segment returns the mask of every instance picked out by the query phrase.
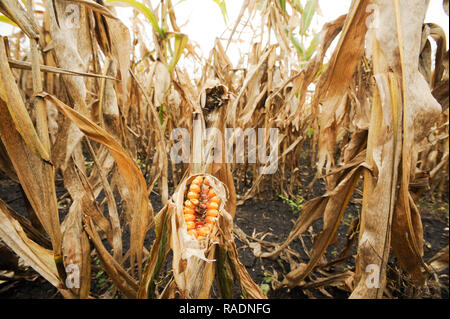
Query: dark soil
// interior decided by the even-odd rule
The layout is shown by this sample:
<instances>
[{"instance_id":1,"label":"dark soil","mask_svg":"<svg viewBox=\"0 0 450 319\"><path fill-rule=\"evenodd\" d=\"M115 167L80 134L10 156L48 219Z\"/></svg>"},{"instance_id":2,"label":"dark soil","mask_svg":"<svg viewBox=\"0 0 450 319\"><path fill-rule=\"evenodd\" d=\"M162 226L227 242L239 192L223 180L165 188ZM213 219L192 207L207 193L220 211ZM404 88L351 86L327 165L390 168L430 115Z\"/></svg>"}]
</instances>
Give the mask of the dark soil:
<instances>
[{"instance_id":1,"label":"dark soil","mask_svg":"<svg viewBox=\"0 0 450 319\"><path fill-rule=\"evenodd\" d=\"M249 200L237 208L235 223L245 234L259 238L266 234L264 241L276 243L282 243L287 237L298 215L292 211L289 205L280 199ZM429 196L420 200L425 243L424 252L426 261L449 243L449 226L448 193L444 200L434 200ZM15 277L0 285L0 298L6 299L55 298L63 298L55 288L32 270L28 269L17 271ZM266 288L273 286L277 287L276 283L282 281L285 274L291 270L288 262L280 259L276 261L255 257L251 248L236 237L236 243L240 259L247 269L253 280L258 284L267 284ZM315 289L306 290L299 288L290 289L282 288L268 290L268 297L285 299L300 298L348 298L349 292L342 288L326 287L321 290ZM352 220L358 217L360 207L356 194L348 207L342 223L338 230L338 242L328 248L325 259L332 262L345 245L345 235ZM21 215L28 216L19 185L9 181L0 172L0 198ZM94 266L92 291L93 297L121 297L114 293L111 283L98 267ZM441 289L424 290L414 297L424 298L448 298L448 268L439 278ZM298 263L307 262L308 258L299 239L295 241L289 246L300 254L302 260L294 260ZM323 186L317 183L312 192L302 194L305 200L323 194ZM156 212L162 207L158 196L152 194L151 199ZM339 267L354 269L354 261L352 257ZM311 235L305 233L304 242L309 250L312 244ZM313 225L313 234L320 232L322 225L320 220ZM145 246L149 248L155 235L149 232ZM163 276L170 268L170 256L162 270ZM240 298L240 289L236 286L234 298ZM58 191L59 196L65 193L63 188L59 186ZM391 269L395 268L393 255L390 265ZM406 294L393 297L406 298L412 297ZM213 297L217 297L217 290L213 287ZM123 237L127 238L126 230ZM267 251L267 246L262 249Z\"/></svg>"}]
</instances>

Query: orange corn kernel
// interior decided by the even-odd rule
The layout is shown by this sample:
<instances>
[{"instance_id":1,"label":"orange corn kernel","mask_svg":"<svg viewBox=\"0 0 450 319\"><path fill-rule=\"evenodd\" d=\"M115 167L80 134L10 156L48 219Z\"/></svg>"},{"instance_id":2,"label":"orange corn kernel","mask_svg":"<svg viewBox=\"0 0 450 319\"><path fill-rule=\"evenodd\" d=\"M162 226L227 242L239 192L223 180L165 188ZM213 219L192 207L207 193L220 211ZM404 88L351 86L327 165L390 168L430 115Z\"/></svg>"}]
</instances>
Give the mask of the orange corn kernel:
<instances>
[{"instance_id":1,"label":"orange corn kernel","mask_svg":"<svg viewBox=\"0 0 450 319\"><path fill-rule=\"evenodd\" d=\"M191 200L193 199L197 199L199 198L199 194L197 193L192 192L188 192L187 197L187 198Z\"/></svg>"},{"instance_id":2,"label":"orange corn kernel","mask_svg":"<svg viewBox=\"0 0 450 319\"><path fill-rule=\"evenodd\" d=\"M211 224L214 225L217 219L217 217L210 216L206 216L205 221L207 224Z\"/></svg>"},{"instance_id":3,"label":"orange corn kernel","mask_svg":"<svg viewBox=\"0 0 450 319\"><path fill-rule=\"evenodd\" d=\"M195 215L191 214L184 214L184 218L186 222L191 221L195 221L195 217L196 219Z\"/></svg>"},{"instance_id":4,"label":"orange corn kernel","mask_svg":"<svg viewBox=\"0 0 450 319\"><path fill-rule=\"evenodd\" d=\"M191 237L197 238L198 234L196 230L194 229L188 231L188 235L193 236Z\"/></svg>"},{"instance_id":5,"label":"orange corn kernel","mask_svg":"<svg viewBox=\"0 0 450 319\"><path fill-rule=\"evenodd\" d=\"M216 197L216 195L215 191L211 188L208 193L208 197L211 198L213 198L215 195Z\"/></svg>"},{"instance_id":6,"label":"orange corn kernel","mask_svg":"<svg viewBox=\"0 0 450 319\"><path fill-rule=\"evenodd\" d=\"M187 199L184 203L184 206L188 208L194 209L196 205L192 202L194 201L188 200Z\"/></svg>"},{"instance_id":7,"label":"orange corn kernel","mask_svg":"<svg viewBox=\"0 0 450 319\"><path fill-rule=\"evenodd\" d=\"M190 192L199 193L200 191L200 186L197 184L193 184L193 182L190 186L189 190Z\"/></svg>"},{"instance_id":8,"label":"orange corn kernel","mask_svg":"<svg viewBox=\"0 0 450 319\"><path fill-rule=\"evenodd\" d=\"M218 204L220 204L220 198L217 196L212 197L209 201L212 202L214 202Z\"/></svg>"},{"instance_id":9,"label":"orange corn kernel","mask_svg":"<svg viewBox=\"0 0 450 319\"><path fill-rule=\"evenodd\" d=\"M188 231L196 228L194 227L196 226L194 221L187 221L186 223L187 229Z\"/></svg>"},{"instance_id":10,"label":"orange corn kernel","mask_svg":"<svg viewBox=\"0 0 450 319\"><path fill-rule=\"evenodd\" d=\"M216 217L217 217L219 213L217 209L208 209L206 213L207 216Z\"/></svg>"},{"instance_id":11,"label":"orange corn kernel","mask_svg":"<svg viewBox=\"0 0 450 319\"><path fill-rule=\"evenodd\" d=\"M194 207L193 208L199 204L199 200L194 198L195 199L191 199L190 201Z\"/></svg>"},{"instance_id":12,"label":"orange corn kernel","mask_svg":"<svg viewBox=\"0 0 450 319\"><path fill-rule=\"evenodd\" d=\"M210 228L206 226L205 226L203 227L202 227L197 231L199 236L206 237L208 236L210 232Z\"/></svg>"},{"instance_id":13,"label":"orange corn kernel","mask_svg":"<svg viewBox=\"0 0 450 319\"><path fill-rule=\"evenodd\" d=\"M209 202L207 205L207 209L218 209L219 206L218 203L214 202Z\"/></svg>"},{"instance_id":14,"label":"orange corn kernel","mask_svg":"<svg viewBox=\"0 0 450 319\"><path fill-rule=\"evenodd\" d=\"M195 214L195 210L193 208L185 207L184 206L183 213L186 214Z\"/></svg>"},{"instance_id":15,"label":"orange corn kernel","mask_svg":"<svg viewBox=\"0 0 450 319\"><path fill-rule=\"evenodd\" d=\"M209 186L210 184L208 179L206 177L203 181L204 184Z\"/></svg>"},{"instance_id":16,"label":"orange corn kernel","mask_svg":"<svg viewBox=\"0 0 450 319\"><path fill-rule=\"evenodd\" d=\"M203 180L204 179L200 176L197 176L191 183L191 184L195 184L199 186L202 184Z\"/></svg>"}]
</instances>

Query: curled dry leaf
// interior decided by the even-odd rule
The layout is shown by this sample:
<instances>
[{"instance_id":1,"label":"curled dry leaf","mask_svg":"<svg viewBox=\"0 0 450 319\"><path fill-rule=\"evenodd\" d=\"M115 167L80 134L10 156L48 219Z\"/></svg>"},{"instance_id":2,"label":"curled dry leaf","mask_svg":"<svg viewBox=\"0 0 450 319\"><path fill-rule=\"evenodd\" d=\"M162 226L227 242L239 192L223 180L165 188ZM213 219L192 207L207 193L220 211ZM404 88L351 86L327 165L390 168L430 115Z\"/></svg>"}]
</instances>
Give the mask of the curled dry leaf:
<instances>
[{"instance_id":1,"label":"curled dry leaf","mask_svg":"<svg viewBox=\"0 0 450 319\"><path fill-rule=\"evenodd\" d=\"M129 198L130 210L134 213L130 217L130 231L131 235L130 256L130 261L133 266L137 259L139 273L141 276L142 258L142 248L144 244L144 238L149 226L153 219L153 209L147 197L147 187L143 176L140 170L129 157L127 153L117 141L104 130L87 118L66 105L51 95L43 94L41 96L55 105L61 113L72 121L88 137L108 147L117 164L129 193Z\"/></svg>"}]
</instances>

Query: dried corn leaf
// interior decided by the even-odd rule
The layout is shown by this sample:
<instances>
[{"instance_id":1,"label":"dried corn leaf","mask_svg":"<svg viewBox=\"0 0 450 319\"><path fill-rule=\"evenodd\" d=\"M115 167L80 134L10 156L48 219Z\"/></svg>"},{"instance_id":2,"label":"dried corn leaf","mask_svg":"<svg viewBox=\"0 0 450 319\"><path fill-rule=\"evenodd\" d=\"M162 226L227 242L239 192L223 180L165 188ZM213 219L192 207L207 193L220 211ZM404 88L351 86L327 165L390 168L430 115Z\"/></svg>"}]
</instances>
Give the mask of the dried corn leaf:
<instances>
[{"instance_id":1,"label":"dried corn leaf","mask_svg":"<svg viewBox=\"0 0 450 319\"><path fill-rule=\"evenodd\" d=\"M110 135L100 127L81 114L66 105L51 95L45 94L41 94L42 97L56 106L61 113L72 121L88 137L108 147L115 160L124 182L129 192L129 203L132 214L130 222L130 262L133 266L136 259L137 259L139 273L141 276L142 258L142 250L144 242L144 237L153 218L153 210L147 196L147 189L144 177L138 168L118 142Z\"/></svg>"},{"instance_id":2,"label":"dried corn leaf","mask_svg":"<svg viewBox=\"0 0 450 319\"><path fill-rule=\"evenodd\" d=\"M379 95L375 96L372 108L372 117L368 140L367 154L367 161L374 166L374 175L365 174L364 185L363 210L361 220L361 227L358 248L358 266L365 270L367 265L373 264L380 267L380 278L384 278L386 265L390 248L390 230L394 211L397 180L397 168L400 160L401 148L401 124L399 120L401 116L401 103L399 99L399 83L391 74L375 74ZM364 271L359 285L354 291L352 296L357 297L361 288L365 293L370 290L374 297L383 291L384 282L380 281L380 289L366 289L362 288L368 274Z\"/></svg>"},{"instance_id":3,"label":"dried corn leaf","mask_svg":"<svg viewBox=\"0 0 450 319\"><path fill-rule=\"evenodd\" d=\"M38 38L39 34L39 29L30 16L18 2L17 0L3 0L0 4L0 11L17 25L21 28L28 37L33 39Z\"/></svg>"},{"instance_id":4,"label":"dried corn leaf","mask_svg":"<svg viewBox=\"0 0 450 319\"><path fill-rule=\"evenodd\" d=\"M66 267L76 267L80 277L76 279L80 286L72 289L73 293L83 299L88 298L90 290L91 278L90 252L89 241L86 234L83 229L81 217L83 213L79 202L75 201L70 208L67 216L61 226L62 232L62 242L63 260Z\"/></svg>"},{"instance_id":5,"label":"dried corn leaf","mask_svg":"<svg viewBox=\"0 0 450 319\"><path fill-rule=\"evenodd\" d=\"M300 236L299 230L303 231L307 229L314 220L314 219L323 215L324 224L322 232L318 234L314 241L314 245L310 253L310 259L307 265L301 266L287 274L283 283L289 287L294 287L302 282L306 277L314 268L324 254L327 248L332 242L335 237L337 229L339 225L348 203L351 197L362 172L367 165L364 163L356 166L343 175L342 179L336 187L327 194L311 201L311 206L312 210L303 211L301 215L306 214L305 218L307 218L308 224L301 224L296 233ZM290 235L292 239L292 231ZM304 208L309 207L305 205Z\"/></svg>"},{"instance_id":6,"label":"dried corn leaf","mask_svg":"<svg viewBox=\"0 0 450 319\"><path fill-rule=\"evenodd\" d=\"M346 94L355 73L358 64L363 54L365 36L367 28L366 21L370 11L366 9L370 1L366 0L357 0L352 2L350 11L347 15L338 44L330 60L320 78L314 94L314 107L320 103L321 105L321 111L319 116L320 126L320 135L317 170L320 173L325 164L328 172L334 163L333 155L336 138L336 129L339 124L339 120L342 116L343 109L339 107L345 102Z\"/></svg>"},{"instance_id":7,"label":"dried corn leaf","mask_svg":"<svg viewBox=\"0 0 450 319\"><path fill-rule=\"evenodd\" d=\"M442 249L437 253L432 258L428 260L428 262L430 266L436 273L440 273L441 272L449 267L449 245L448 245Z\"/></svg>"},{"instance_id":8,"label":"dried corn leaf","mask_svg":"<svg viewBox=\"0 0 450 319\"><path fill-rule=\"evenodd\" d=\"M51 73L68 75L77 76L81 76L99 78L104 78L112 80L116 80L116 78L103 75L83 72L78 72L74 71L41 64L40 66L39 64L40 70L40 71L45 72L51 72ZM9 58L8 60L11 68L14 68L26 70L31 70L32 66L30 62L17 60Z\"/></svg>"},{"instance_id":9,"label":"dried corn leaf","mask_svg":"<svg viewBox=\"0 0 450 319\"><path fill-rule=\"evenodd\" d=\"M73 2L79 3L93 10L94 11L99 13L105 16L106 17L117 20L118 19L109 9L102 5L98 3L91 0L69 0Z\"/></svg>"},{"instance_id":10,"label":"dried corn leaf","mask_svg":"<svg viewBox=\"0 0 450 319\"><path fill-rule=\"evenodd\" d=\"M136 298L138 288L138 284L122 267L108 252L104 246L99 236L91 219L88 217L84 219L84 228L93 243L94 246L98 253L103 265L105 270L118 288L126 297L131 299Z\"/></svg>"},{"instance_id":11,"label":"dried corn leaf","mask_svg":"<svg viewBox=\"0 0 450 319\"><path fill-rule=\"evenodd\" d=\"M10 114L11 118L17 130L27 145L35 154L39 156L45 161L50 162L49 150L46 149L39 138L24 103L18 87L17 87L15 79L9 67L9 63L3 41L3 37L0 37L0 97L6 105Z\"/></svg>"},{"instance_id":12,"label":"dried corn leaf","mask_svg":"<svg viewBox=\"0 0 450 319\"><path fill-rule=\"evenodd\" d=\"M240 262L236 247L231 230L233 225L231 216L227 214L223 214L219 216L220 228L220 232L222 236L220 239L222 246L227 253L227 258L230 269L231 268L233 275L239 283L244 298L249 299L267 299L267 296L263 293L261 289L252 279L244 265ZM230 282L230 273L224 278Z\"/></svg>"},{"instance_id":13,"label":"dried corn leaf","mask_svg":"<svg viewBox=\"0 0 450 319\"><path fill-rule=\"evenodd\" d=\"M54 182L54 172L52 167L34 154L27 145L18 131L2 98L0 100L0 121L3 123L0 127L0 136L11 161L27 197L40 222L49 236L52 242L52 246L58 266L62 266L60 259L61 245L61 235L57 205L56 200L56 192ZM61 277L63 275L62 269L59 268Z\"/></svg>"},{"instance_id":14,"label":"dried corn leaf","mask_svg":"<svg viewBox=\"0 0 450 319\"><path fill-rule=\"evenodd\" d=\"M62 294L67 298L73 298L73 295L68 290L64 289L58 274L58 270L56 268L53 254L51 251L44 248L28 238L19 222L11 216L10 211L3 201L0 201L0 237L5 244L7 245L30 266L47 280L54 286L59 289Z\"/></svg>"},{"instance_id":15,"label":"dried corn leaf","mask_svg":"<svg viewBox=\"0 0 450 319\"><path fill-rule=\"evenodd\" d=\"M0 139L0 170L10 179L15 182L19 183L19 181L17 175L9 157L3 144Z\"/></svg>"},{"instance_id":16,"label":"dried corn leaf","mask_svg":"<svg viewBox=\"0 0 450 319\"><path fill-rule=\"evenodd\" d=\"M171 231L170 215L168 206L165 206L155 217L155 229L156 237L151 249L150 254L147 260L143 275L138 292L138 298L145 299L153 299L157 297L156 290L156 283L159 278L159 274L164 261L170 249L170 244L169 235Z\"/></svg>"}]
</instances>

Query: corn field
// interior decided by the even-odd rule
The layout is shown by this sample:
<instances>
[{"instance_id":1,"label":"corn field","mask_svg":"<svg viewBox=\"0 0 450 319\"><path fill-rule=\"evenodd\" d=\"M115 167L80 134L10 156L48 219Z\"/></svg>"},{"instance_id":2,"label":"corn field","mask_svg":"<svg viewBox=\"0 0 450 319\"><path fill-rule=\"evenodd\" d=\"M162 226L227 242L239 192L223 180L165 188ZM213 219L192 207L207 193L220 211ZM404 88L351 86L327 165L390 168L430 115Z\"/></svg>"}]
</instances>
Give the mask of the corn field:
<instances>
[{"instance_id":1,"label":"corn field","mask_svg":"<svg viewBox=\"0 0 450 319\"><path fill-rule=\"evenodd\" d=\"M0 296L13 297L17 287L27 282L52 287L59 298L200 299L231 298L441 298L448 295L449 66L446 33L448 26L424 22L430 0L352 0L347 14L325 24L315 32L310 23L320 12L320 0L244 0L237 18L204 57L177 20L177 2L170 0L0 0ZM227 1L214 1L227 22ZM236 64L228 53L238 47L243 58ZM121 9L132 8L129 24L122 21ZM439 1L448 16L448 0ZM428 220L439 226L429 230ZM8 34L1 30L6 26L14 31ZM251 33L251 39L244 40L243 33Z\"/></svg>"}]
</instances>

